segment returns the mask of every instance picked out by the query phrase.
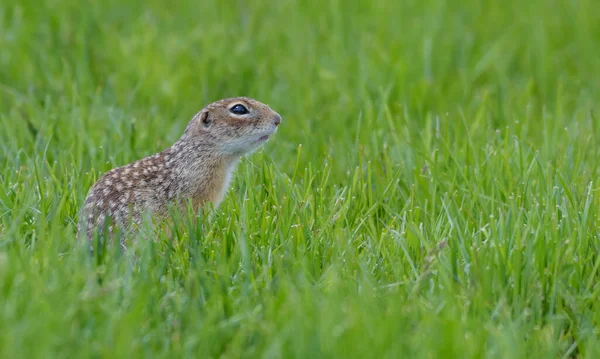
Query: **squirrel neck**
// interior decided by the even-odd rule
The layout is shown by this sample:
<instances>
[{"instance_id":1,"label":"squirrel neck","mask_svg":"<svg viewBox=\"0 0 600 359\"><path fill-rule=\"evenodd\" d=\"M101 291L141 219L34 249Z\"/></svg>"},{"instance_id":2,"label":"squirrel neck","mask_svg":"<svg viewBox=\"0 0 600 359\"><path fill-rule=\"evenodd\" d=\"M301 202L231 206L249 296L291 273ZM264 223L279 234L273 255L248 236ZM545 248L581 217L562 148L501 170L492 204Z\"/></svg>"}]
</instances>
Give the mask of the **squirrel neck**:
<instances>
[{"instance_id":1,"label":"squirrel neck","mask_svg":"<svg viewBox=\"0 0 600 359\"><path fill-rule=\"evenodd\" d=\"M208 138L181 138L171 147L165 151L173 165L170 166L171 173L175 177L179 187L177 192L181 198L192 199L195 211L206 201L212 202L215 208L220 204L230 183L232 175L241 157L222 153L216 142Z\"/></svg>"}]
</instances>

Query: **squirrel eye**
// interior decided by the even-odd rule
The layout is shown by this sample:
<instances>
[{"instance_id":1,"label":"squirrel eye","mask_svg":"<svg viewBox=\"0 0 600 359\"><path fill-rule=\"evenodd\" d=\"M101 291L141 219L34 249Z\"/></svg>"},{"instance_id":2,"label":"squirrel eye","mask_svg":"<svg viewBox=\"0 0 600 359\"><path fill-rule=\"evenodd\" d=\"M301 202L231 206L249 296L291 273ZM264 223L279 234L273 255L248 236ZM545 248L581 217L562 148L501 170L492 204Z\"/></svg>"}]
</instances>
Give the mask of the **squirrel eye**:
<instances>
[{"instance_id":1,"label":"squirrel eye","mask_svg":"<svg viewBox=\"0 0 600 359\"><path fill-rule=\"evenodd\" d=\"M247 114L249 113L248 109L244 106L240 104L237 104L230 109L230 112L237 115L242 115Z\"/></svg>"}]
</instances>

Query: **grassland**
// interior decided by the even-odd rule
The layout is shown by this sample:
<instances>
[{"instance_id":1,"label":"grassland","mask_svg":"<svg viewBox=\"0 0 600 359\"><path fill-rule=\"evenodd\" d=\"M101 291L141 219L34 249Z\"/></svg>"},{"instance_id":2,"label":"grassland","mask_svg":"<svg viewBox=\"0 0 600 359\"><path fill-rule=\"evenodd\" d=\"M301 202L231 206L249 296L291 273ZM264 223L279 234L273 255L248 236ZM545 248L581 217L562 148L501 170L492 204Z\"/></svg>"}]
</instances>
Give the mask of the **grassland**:
<instances>
[{"instance_id":1,"label":"grassland","mask_svg":"<svg viewBox=\"0 0 600 359\"><path fill-rule=\"evenodd\" d=\"M0 358L198 357L331 358L523 358L600 357L600 195L600 124L597 111L600 98L600 8L594 0L464 1L437 0L311 1L99 1L5 0L0 5ZM191 116L210 101L232 95L249 95L269 104L285 117L277 135L260 151L242 162L226 199L213 218L204 221L204 233L187 223L171 245L165 237L136 241L130 252L109 251L102 260L96 261L75 238L77 214L90 185L106 170L168 147L180 135Z\"/></svg>"}]
</instances>

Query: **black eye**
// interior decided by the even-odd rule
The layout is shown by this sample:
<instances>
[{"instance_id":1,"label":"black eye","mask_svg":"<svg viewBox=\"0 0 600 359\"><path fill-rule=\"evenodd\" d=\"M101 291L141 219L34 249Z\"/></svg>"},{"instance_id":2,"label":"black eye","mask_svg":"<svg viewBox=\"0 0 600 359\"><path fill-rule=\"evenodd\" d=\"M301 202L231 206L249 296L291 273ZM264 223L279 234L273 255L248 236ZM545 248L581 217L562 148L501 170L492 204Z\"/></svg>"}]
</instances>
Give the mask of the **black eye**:
<instances>
[{"instance_id":1,"label":"black eye","mask_svg":"<svg viewBox=\"0 0 600 359\"><path fill-rule=\"evenodd\" d=\"M230 109L230 112L237 115L241 115L248 114L249 112L247 108L243 105L241 104L237 104Z\"/></svg>"}]
</instances>

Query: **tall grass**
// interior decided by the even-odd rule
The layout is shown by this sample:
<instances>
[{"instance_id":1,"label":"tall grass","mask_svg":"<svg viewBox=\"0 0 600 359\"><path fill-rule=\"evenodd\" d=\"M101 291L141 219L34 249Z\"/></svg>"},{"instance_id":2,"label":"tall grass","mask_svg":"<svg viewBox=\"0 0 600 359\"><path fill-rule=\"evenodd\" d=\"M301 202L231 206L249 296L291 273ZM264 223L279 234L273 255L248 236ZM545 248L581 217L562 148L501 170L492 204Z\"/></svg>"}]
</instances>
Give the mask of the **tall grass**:
<instances>
[{"instance_id":1,"label":"tall grass","mask_svg":"<svg viewBox=\"0 0 600 359\"><path fill-rule=\"evenodd\" d=\"M600 134L597 104L600 99L600 7L592 0L475 1L260 1L100 1L6 0L0 4L0 356L4 358L63 357L221 357L315 358L480 357L502 358L575 357L600 357L600 220L599 216ZM237 95L251 96L269 104L285 118L277 135L258 153L242 161L225 201L212 218L202 220L203 230L183 214L172 243L163 234L150 240L138 237L126 253L110 248L100 260L89 255L87 246L74 240L78 213L89 187L104 171L166 148L178 138L192 115L210 101Z\"/></svg>"}]
</instances>

